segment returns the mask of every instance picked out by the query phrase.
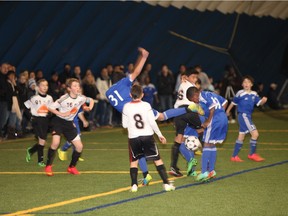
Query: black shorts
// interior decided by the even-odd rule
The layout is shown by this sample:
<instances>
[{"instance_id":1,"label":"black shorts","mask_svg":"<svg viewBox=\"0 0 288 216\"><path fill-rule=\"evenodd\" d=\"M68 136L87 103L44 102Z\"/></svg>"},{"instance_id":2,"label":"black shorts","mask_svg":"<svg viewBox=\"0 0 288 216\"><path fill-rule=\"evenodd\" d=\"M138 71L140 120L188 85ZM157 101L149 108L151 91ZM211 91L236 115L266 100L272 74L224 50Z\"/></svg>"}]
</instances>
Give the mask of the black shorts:
<instances>
[{"instance_id":1,"label":"black shorts","mask_svg":"<svg viewBox=\"0 0 288 216\"><path fill-rule=\"evenodd\" d=\"M49 123L49 118L47 117L39 117L33 116L32 119L32 125L34 132L37 137L41 139L46 140L47 138Z\"/></svg>"},{"instance_id":2,"label":"black shorts","mask_svg":"<svg viewBox=\"0 0 288 216\"><path fill-rule=\"evenodd\" d=\"M135 161L139 159L144 156L146 157L146 160L151 160L153 161L158 160L160 159L160 155L155 141L153 135L149 136L142 136L135 138L129 139L129 147L130 161Z\"/></svg>"},{"instance_id":3,"label":"black shorts","mask_svg":"<svg viewBox=\"0 0 288 216\"><path fill-rule=\"evenodd\" d=\"M195 129L197 129L201 128L201 122L198 113L192 111L185 114L178 116L174 118L174 123L176 131L176 135L180 134L184 134L184 131L187 126L189 126Z\"/></svg>"},{"instance_id":4,"label":"black shorts","mask_svg":"<svg viewBox=\"0 0 288 216\"><path fill-rule=\"evenodd\" d=\"M68 121L60 118L56 116L52 119L52 136L55 135L59 135L63 134L67 141L70 142L75 139L76 136L78 135L76 127L73 121Z\"/></svg>"}]
</instances>

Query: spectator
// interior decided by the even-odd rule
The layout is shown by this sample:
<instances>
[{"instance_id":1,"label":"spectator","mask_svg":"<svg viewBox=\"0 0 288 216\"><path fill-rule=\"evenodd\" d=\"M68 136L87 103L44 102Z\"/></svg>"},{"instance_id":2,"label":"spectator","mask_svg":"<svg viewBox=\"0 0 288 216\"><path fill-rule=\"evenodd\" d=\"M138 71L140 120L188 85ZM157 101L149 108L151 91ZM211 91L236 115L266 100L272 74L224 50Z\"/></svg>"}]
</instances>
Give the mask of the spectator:
<instances>
[{"instance_id":1,"label":"spectator","mask_svg":"<svg viewBox=\"0 0 288 216\"><path fill-rule=\"evenodd\" d=\"M210 81L206 73L202 71L202 69L201 65L197 65L193 68L197 71L198 71L199 75L198 73L198 77L201 81L201 89L203 90L207 90L210 85Z\"/></svg>"},{"instance_id":2,"label":"spectator","mask_svg":"<svg viewBox=\"0 0 288 216\"><path fill-rule=\"evenodd\" d=\"M146 76L144 80L144 85L142 86L143 90L144 96L142 99L143 101L147 102L152 106L150 107L155 107L155 105L159 103L158 94L156 87L152 84L150 80L150 76Z\"/></svg>"},{"instance_id":3,"label":"spectator","mask_svg":"<svg viewBox=\"0 0 288 216\"><path fill-rule=\"evenodd\" d=\"M281 109L281 107L277 98L277 84L275 83L271 83L267 94L267 99L268 105L271 109L275 109L276 110Z\"/></svg>"},{"instance_id":4,"label":"spectator","mask_svg":"<svg viewBox=\"0 0 288 216\"><path fill-rule=\"evenodd\" d=\"M57 72L55 71L51 74L51 78L48 83L49 88L48 89L48 93L51 97L52 95L53 101L55 101L65 92L61 92L61 84L59 80L59 76Z\"/></svg>"},{"instance_id":5,"label":"spectator","mask_svg":"<svg viewBox=\"0 0 288 216\"><path fill-rule=\"evenodd\" d=\"M2 63L0 67L0 111L1 115L0 122L0 142L5 136L4 128L7 122L9 117L8 101L7 94L8 90L8 86L7 77L9 63Z\"/></svg>"},{"instance_id":6,"label":"spectator","mask_svg":"<svg viewBox=\"0 0 288 216\"><path fill-rule=\"evenodd\" d=\"M67 63L64 64L64 69L62 73L59 75L59 79L60 83L65 85L66 83L66 81L69 77L70 79L72 75L71 74L71 65Z\"/></svg>"},{"instance_id":7,"label":"spectator","mask_svg":"<svg viewBox=\"0 0 288 216\"><path fill-rule=\"evenodd\" d=\"M160 110L163 111L167 110L173 107L173 100L174 82L174 78L172 72L168 67L166 64L163 64L161 70L159 76L158 74L157 86L160 104Z\"/></svg>"}]
</instances>

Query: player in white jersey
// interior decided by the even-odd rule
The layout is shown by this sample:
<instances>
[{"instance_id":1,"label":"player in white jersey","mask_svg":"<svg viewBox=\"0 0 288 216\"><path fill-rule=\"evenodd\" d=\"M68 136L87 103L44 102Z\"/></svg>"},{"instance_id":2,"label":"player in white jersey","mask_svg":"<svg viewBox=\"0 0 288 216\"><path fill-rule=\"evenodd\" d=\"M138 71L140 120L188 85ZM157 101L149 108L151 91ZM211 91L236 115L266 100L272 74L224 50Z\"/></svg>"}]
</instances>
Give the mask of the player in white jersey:
<instances>
[{"instance_id":1,"label":"player in white jersey","mask_svg":"<svg viewBox=\"0 0 288 216\"><path fill-rule=\"evenodd\" d=\"M131 93L132 101L124 105L122 117L122 123L123 127L128 129L129 147L131 158L130 166L131 186L131 192L137 192L138 188L137 176L138 172L138 160L144 156L145 156L147 160L151 160L153 161L160 176L163 182L163 187L165 191L170 191L175 190L174 186L168 182L168 178L165 167L159 153L159 151L155 142L153 135L155 133L157 134L160 141L164 144L166 143L166 138L162 134L157 124L150 104L141 100L144 95L142 87L138 85L133 85L131 89Z\"/></svg>"},{"instance_id":2,"label":"player in white jersey","mask_svg":"<svg viewBox=\"0 0 288 216\"><path fill-rule=\"evenodd\" d=\"M94 100L83 95L79 94L80 90L80 84L78 79L70 78L67 83L67 89L69 93L67 93L61 97L48 107L49 111L56 115L52 121L52 142L50 147L48 151L48 155L45 170L47 176L53 176L52 165L54 159L55 153L60 143L61 139L61 134L63 134L67 141L71 142L75 147L75 151L73 151L72 158L69 166L66 172L76 175L80 174L79 173L75 166L82 152L83 146L81 139L73 122L74 117L76 116L80 108L84 103L89 101L89 107L86 108L86 110L92 110L94 104Z\"/></svg>"},{"instance_id":3,"label":"player in white jersey","mask_svg":"<svg viewBox=\"0 0 288 216\"><path fill-rule=\"evenodd\" d=\"M171 149L171 161L169 174L175 176L175 177L179 177L183 176L183 175L177 165L180 150L180 146L183 141L183 137L184 131L187 125L187 124L197 129L201 128L201 122L199 117L197 113L193 112L188 112L188 113L178 116L174 118L174 122L176 131L176 136L174 140L174 143ZM192 68L189 68L185 73L185 74L182 79L184 79L183 80L179 87L177 95L177 99L174 105L174 108L185 107L185 108L193 102L189 101L186 96L186 92L189 87L195 86L196 80L197 82L198 72Z\"/></svg>"},{"instance_id":4,"label":"player in white jersey","mask_svg":"<svg viewBox=\"0 0 288 216\"><path fill-rule=\"evenodd\" d=\"M26 162L30 162L31 161L31 157L36 151L38 154L38 165L42 167L46 166L43 160L43 153L45 142L46 144L49 123L48 112L48 106L53 103L53 98L49 95L47 94L48 88L48 83L45 79L41 79L37 82L38 90L38 94L33 96L28 100L24 102L25 107L30 110L30 112L32 116L32 124L34 131L35 135L38 139L38 143L35 144L31 147L27 148L26 153Z\"/></svg>"},{"instance_id":5,"label":"player in white jersey","mask_svg":"<svg viewBox=\"0 0 288 216\"><path fill-rule=\"evenodd\" d=\"M248 156L248 159L258 162L264 161L264 159L256 153L256 149L257 141L259 134L257 129L252 120L252 114L255 105L259 106L265 104L267 100L267 97L260 98L256 92L251 90L254 80L251 76L244 76L242 84L243 89L237 92L231 103L227 109L226 113L229 117L230 112L234 105L238 106L237 107L238 118L239 130L239 134L235 144L234 151L230 160L234 162L244 162L238 155L242 147L245 136L247 133L251 133L250 146L250 152Z\"/></svg>"}]
</instances>

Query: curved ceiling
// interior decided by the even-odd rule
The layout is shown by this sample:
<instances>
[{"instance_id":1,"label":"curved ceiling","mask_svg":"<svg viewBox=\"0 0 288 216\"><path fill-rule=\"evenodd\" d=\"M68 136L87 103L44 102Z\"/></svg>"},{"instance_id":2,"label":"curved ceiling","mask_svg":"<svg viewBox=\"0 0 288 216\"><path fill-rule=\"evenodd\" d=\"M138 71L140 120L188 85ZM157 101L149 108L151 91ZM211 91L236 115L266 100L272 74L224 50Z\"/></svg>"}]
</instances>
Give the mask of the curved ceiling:
<instances>
[{"instance_id":1,"label":"curved ceiling","mask_svg":"<svg viewBox=\"0 0 288 216\"><path fill-rule=\"evenodd\" d=\"M282 19L284 20L288 18L288 1L180 1L176 0L168 1L160 1L142 0L147 3L154 6L158 5L163 7L167 7L171 6L175 7L179 9L185 7L191 10L197 10L202 12L207 11L218 11L224 14L231 14L235 12L239 14L247 14L247 15L260 17L269 16L276 18ZM138 2L141 2L141 0L134 0Z\"/></svg>"}]
</instances>

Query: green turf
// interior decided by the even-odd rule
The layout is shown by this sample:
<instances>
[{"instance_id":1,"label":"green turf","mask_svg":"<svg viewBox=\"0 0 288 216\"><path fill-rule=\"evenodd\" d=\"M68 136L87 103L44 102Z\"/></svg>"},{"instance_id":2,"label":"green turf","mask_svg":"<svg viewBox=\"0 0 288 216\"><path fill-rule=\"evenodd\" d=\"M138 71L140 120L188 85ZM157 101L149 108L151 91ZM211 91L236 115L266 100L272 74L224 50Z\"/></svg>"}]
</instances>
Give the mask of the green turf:
<instances>
[{"instance_id":1,"label":"green turf","mask_svg":"<svg viewBox=\"0 0 288 216\"><path fill-rule=\"evenodd\" d=\"M129 193L128 189L124 191L116 191L130 186L129 165L127 146L127 134L122 128L106 129L98 129L93 132L84 132L82 137L84 144L83 162L78 162L78 170L83 173L77 177L66 173L68 161L62 162L55 158L53 170L56 176L50 177L45 176L42 168L37 165L36 155L33 155L31 163L25 162L25 150L35 142L32 136L27 138L4 142L0 143L0 186L1 190L0 199L0 214L12 213L37 207L45 207L34 211L25 213L35 215L51 214L56 215L63 215L103 205L116 203L127 199L144 197L119 204L83 213L82 215L198 215L279 215L287 215L287 209L288 191L287 187L288 169L288 163L242 173L221 179L221 177L231 174L288 160L288 110L278 111L255 112L253 119L259 131L258 153L266 159L264 162L259 163L248 161L247 156L249 149L249 136L245 140L243 148L240 153L240 157L246 161L242 163L233 163L229 161L238 132L237 124L229 125L229 131L227 139L223 145L218 146L218 153L216 168L218 180L209 183L197 185L192 177L186 177L174 180L177 190L169 193L157 193L162 191L162 183L153 184L148 187L139 188L138 193ZM160 124L160 128L168 141L167 145L159 145L160 153L167 168L169 168L170 158L170 149L173 142L174 131L171 124ZM148 164L153 177L152 183L160 180L153 164ZM181 157L178 164L180 168L186 171L186 163ZM72 204L62 203L84 196L85 200L79 200ZM201 164L201 157L197 156L199 163L196 167L199 171ZM49 135L48 144L45 148L45 157L51 140ZM49 204L59 204L59 206L51 205ZM142 177L140 171L138 177ZM99 197L87 197L95 195ZM113 191L113 194L106 194Z\"/></svg>"}]
</instances>

